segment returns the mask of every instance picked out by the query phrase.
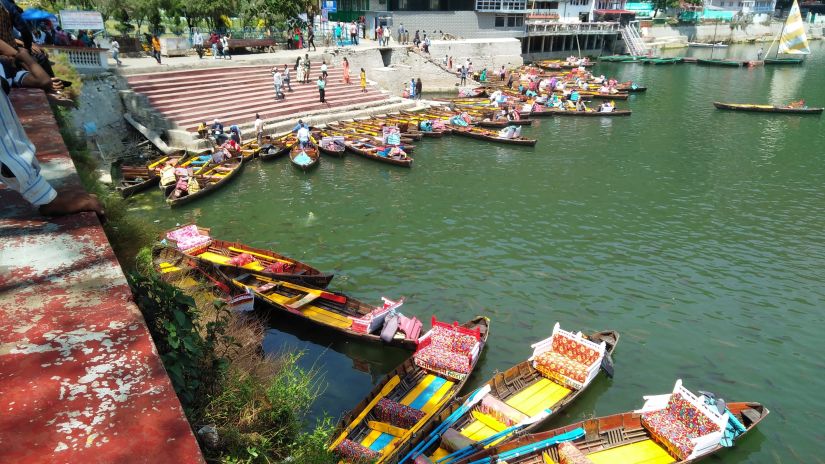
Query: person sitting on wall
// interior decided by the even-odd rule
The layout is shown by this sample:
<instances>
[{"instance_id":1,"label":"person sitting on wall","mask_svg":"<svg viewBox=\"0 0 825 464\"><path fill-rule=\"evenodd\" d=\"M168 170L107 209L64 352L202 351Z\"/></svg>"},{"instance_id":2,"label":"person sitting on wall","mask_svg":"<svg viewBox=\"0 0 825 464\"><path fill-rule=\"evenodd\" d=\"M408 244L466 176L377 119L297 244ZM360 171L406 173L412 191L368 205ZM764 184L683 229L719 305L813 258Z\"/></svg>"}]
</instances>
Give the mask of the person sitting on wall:
<instances>
[{"instance_id":1,"label":"person sitting on wall","mask_svg":"<svg viewBox=\"0 0 825 464\"><path fill-rule=\"evenodd\" d=\"M16 49L7 42L0 40L0 56L13 60L24 70L9 78L4 72L4 67L0 66L2 89L0 97L0 122L5 128L0 134L0 182L18 193L31 204L38 207L41 214L48 216L65 215L88 211L97 213L101 220L105 220L103 207L96 196L81 190L65 190L59 193L41 176L39 164L35 156L35 146L28 138L8 96L13 87L30 87L41 88L50 82L49 76L25 48Z\"/></svg>"}]
</instances>

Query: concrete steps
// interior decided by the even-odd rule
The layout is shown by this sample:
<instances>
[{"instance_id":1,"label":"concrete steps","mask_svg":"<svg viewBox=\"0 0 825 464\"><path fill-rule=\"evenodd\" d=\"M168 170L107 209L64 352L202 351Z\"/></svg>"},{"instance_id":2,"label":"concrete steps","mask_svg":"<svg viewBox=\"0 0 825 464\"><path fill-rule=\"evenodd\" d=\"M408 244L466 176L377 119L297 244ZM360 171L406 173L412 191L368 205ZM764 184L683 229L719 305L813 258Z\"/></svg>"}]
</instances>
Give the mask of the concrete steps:
<instances>
[{"instance_id":1,"label":"concrete steps","mask_svg":"<svg viewBox=\"0 0 825 464\"><path fill-rule=\"evenodd\" d=\"M320 74L321 61L314 61L310 71L311 80L308 84L297 83L292 63L287 63L290 68L293 92L286 92L285 100L275 100L271 72L272 65L210 68L128 76L127 81L132 91L144 97L146 102L163 117L181 129L193 132L201 121L209 123L217 117L226 126L234 124L247 126L254 122L256 112L267 122L291 117L297 119L304 114L322 111L336 111L338 107L369 106L386 102L389 95L370 85L367 93L361 93L357 70L351 69L351 85L342 84L342 68L328 68L327 103L320 103L315 81Z\"/></svg>"}]
</instances>

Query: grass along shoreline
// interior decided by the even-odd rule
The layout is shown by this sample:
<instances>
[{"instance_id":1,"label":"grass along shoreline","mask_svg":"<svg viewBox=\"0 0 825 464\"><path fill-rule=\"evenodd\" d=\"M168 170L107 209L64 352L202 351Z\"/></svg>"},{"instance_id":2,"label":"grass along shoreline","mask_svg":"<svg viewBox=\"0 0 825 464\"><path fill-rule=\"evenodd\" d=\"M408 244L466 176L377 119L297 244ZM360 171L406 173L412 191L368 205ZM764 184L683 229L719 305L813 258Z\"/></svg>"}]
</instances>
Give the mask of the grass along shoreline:
<instances>
[{"instance_id":1,"label":"grass along shoreline","mask_svg":"<svg viewBox=\"0 0 825 464\"><path fill-rule=\"evenodd\" d=\"M308 413L321 388L320 372L299 367L300 353L263 354L261 347L265 326L261 321L230 312L213 284L201 281L193 272L183 273L170 283L161 278L152 265L152 247L160 233L158 227L128 210L127 201L111 188L98 180L97 162L82 139L77 136L68 109L52 106L54 114L84 188L99 197L105 208L108 221L102 226L122 267L166 369L208 462L239 463L295 462L317 464L333 462L325 447L333 427L328 417L309 426ZM72 89L79 95L82 82L79 75L64 63L58 63L59 75L73 82Z\"/></svg>"}]
</instances>

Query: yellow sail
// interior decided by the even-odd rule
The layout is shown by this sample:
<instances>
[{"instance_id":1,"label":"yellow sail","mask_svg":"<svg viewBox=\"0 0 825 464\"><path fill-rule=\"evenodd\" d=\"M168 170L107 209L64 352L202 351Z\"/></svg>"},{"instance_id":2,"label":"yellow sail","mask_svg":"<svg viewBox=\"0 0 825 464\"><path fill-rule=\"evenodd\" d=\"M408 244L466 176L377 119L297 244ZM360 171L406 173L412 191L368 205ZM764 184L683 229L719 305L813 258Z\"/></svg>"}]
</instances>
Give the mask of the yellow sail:
<instances>
[{"instance_id":1,"label":"yellow sail","mask_svg":"<svg viewBox=\"0 0 825 464\"><path fill-rule=\"evenodd\" d=\"M804 24L798 4L796 0L794 0L780 38L778 52L781 54L810 54L810 50L807 38L805 33Z\"/></svg>"}]
</instances>

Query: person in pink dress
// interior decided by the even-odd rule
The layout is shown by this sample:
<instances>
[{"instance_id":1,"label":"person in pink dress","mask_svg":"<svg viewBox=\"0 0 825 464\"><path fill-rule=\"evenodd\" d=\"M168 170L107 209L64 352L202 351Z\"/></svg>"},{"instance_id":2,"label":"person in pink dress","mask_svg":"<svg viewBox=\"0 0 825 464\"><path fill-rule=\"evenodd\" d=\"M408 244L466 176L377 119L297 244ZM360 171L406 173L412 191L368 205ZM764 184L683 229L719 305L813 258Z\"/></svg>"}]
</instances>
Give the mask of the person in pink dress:
<instances>
[{"instance_id":1,"label":"person in pink dress","mask_svg":"<svg viewBox=\"0 0 825 464\"><path fill-rule=\"evenodd\" d=\"M342 66L343 74L343 82L346 84L350 84L350 66L348 61L347 58L343 58Z\"/></svg>"}]
</instances>

